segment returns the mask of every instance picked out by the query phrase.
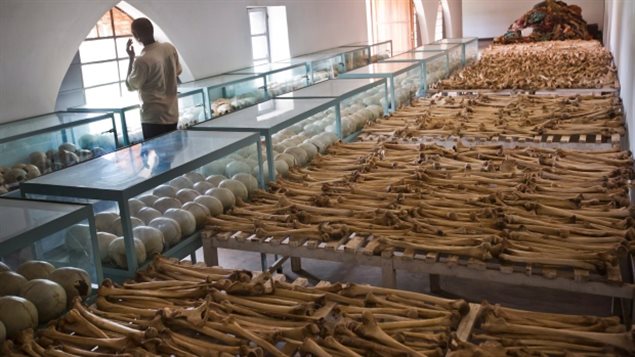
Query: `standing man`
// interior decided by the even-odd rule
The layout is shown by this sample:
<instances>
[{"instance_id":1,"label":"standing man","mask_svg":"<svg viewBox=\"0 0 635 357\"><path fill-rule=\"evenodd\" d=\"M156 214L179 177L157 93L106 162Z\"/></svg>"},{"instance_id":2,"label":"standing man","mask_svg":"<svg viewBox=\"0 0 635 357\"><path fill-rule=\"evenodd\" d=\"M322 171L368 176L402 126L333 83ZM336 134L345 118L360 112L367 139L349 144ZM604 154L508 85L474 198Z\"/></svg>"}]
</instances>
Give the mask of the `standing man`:
<instances>
[{"instance_id":1,"label":"standing man","mask_svg":"<svg viewBox=\"0 0 635 357\"><path fill-rule=\"evenodd\" d=\"M132 21L131 29L133 37L144 46L139 56L135 58L135 51L132 44L132 38L127 43L126 50L130 58L126 83L130 91L138 90L142 104L141 113L142 130L145 140L177 129L178 117L177 77L182 71L175 47L168 43L160 43L155 41L153 31L153 24L146 18L139 18Z\"/></svg>"}]
</instances>

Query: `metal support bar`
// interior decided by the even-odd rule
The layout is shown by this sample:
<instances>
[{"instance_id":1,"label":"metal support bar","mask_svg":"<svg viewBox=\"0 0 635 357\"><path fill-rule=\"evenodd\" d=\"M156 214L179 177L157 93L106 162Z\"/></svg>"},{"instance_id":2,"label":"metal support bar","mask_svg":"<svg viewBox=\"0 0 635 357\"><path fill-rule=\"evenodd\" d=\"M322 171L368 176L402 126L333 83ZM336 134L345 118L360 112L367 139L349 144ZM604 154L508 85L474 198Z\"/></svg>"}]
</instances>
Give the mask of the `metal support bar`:
<instances>
[{"instance_id":1,"label":"metal support bar","mask_svg":"<svg viewBox=\"0 0 635 357\"><path fill-rule=\"evenodd\" d=\"M276 260L266 271L270 272L268 273L272 273L275 271L279 272L282 270L282 266L289 258L287 255Z\"/></svg>"}]
</instances>

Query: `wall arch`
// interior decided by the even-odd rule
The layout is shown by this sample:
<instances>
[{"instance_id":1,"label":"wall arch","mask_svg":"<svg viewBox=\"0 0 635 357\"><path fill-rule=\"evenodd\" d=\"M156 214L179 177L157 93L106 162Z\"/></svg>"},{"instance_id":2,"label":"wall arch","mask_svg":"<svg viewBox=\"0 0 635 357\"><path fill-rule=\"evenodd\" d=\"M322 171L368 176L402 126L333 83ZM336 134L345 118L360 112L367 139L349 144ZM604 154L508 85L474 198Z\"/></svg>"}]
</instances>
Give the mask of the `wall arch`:
<instances>
[{"instance_id":1,"label":"wall arch","mask_svg":"<svg viewBox=\"0 0 635 357\"><path fill-rule=\"evenodd\" d=\"M7 0L0 2L0 23L3 27L0 35L0 106L2 113L0 120L8 121L44 113L55 107L55 100L66 71L80 45L96 22L105 12L116 4L116 0L77 2L50 2ZM38 88L38 90L29 90L29 88Z\"/></svg>"},{"instance_id":2,"label":"wall arch","mask_svg":"<svg viewBox=\"0 0 635 357\"><path fill-rule=\"evenodd\" d=\"M418 20L421 25L420 27L422 43L425 44L432 42L434 38L436 22L436 16L439 0L414 0L414 4L417 11L418 16Z\"/></svg>"},{"instance_id":3,"label":"wall arch","mask_svg":"<svg viewBox=\"0 0 635 357\"><path fill-rule=\"evenodd\" d=\"M77 1L37 1L5 0L0 2L0 49L0 123L53 111L61 84L77 50L95 24L104 13L119 3L119 0ZM125 10L135 17L144 13L144 1L137 1L134 5L124 3ZM191 80L194 76L180 53L184 66L183 80ZM147 14L160 29L164 29L160 21ZM158 31L162 39L170 41L163 31Z\"/></svg>"},{"instance_id":4,"label":"wall arch","mask_svg":"<svg viewBox=\"0 0 635 357\"><path fill-rule=\"evenodd\" d=\"M462 31L462 4L461 0L441 0L443 9L444 23L444 30L446 38L455 38L463 36Z\"/></svg>"},{"instance_id":5,"label":"wall arch","mask_svg":"<svg viewBox=\"0 0 635 357\"><path fill-rule=\"evenodd\" d=\"M251 62L251 49L249 23L246 7L252 5L273 6L286 5L290 49L293 56L366 40L365 0L334 0L330 6L324 6L324 0L230 0L196 1L125 0L131 5L152 19L166 32L188 66L193 78L197 79L249 66ZM119 2L118 0L0 0L0 123L53 111L61 83L80 44L100 17Z\"/></svg>"}]
</instances>

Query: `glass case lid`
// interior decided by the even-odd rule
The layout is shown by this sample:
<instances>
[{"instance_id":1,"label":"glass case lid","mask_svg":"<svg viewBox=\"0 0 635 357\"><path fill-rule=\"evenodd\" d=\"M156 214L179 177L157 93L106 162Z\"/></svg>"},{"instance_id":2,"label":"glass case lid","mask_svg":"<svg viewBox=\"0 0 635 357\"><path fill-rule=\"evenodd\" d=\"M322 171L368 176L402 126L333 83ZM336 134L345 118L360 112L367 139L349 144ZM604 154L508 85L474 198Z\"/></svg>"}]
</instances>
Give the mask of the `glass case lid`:
<instances>
[{"instance_id":1,"label":"glass case lid","mask_svg":"<svg viewBox=\"0 0 635 357\"><path fill-rule=\"evenodd\" d=\"M371 47L390 43L391 41L392 40L388 40L384 41L373 42L369 41L362 41L356 42L341 46L342 47L355 47L359 46L360 47Z\"/></svg>"},{"instance_id":2,"label":"glass case lid","mask_svg":"<svg viewBox=\"0 0 635 357\"><path fill-rule=\"evenodd\" d=\"M96 121L101 120L106 118L110 119L109 114L82 113L64 112L56 112L47 114L10 122L0 124L0 142L4 142L34 135L38 132L43 132L56 130L56 127L63 126L74 123Z\"/></svg>"},{"instance_id":3,"label":"glass case lid","mask_svg":"<svg viewBox=\"0 0 635 357\"><path fill-rule=\"evenodd\" d=\"M257 141L258 135L254 133L224 132L211 133L179 130L102 156L28 181L21 185L28 186L37 185L48 185L76 190L81 189L91 189L95 191L122 191L133 188L137 185L196 160L215 153L222 156L229 154L237 149L238 144L247 144L250 140ZM51 194L55 195L55 190L51 187Z\"/></svg>"},{"instance_id":4,"label":"glass case lid","mask_svg":"<svg viewBox=\"0 0 635 357\"><path fill-rule=\"evenodd\" d=\"M296 64L299 63L305 63L317 61L331 58L341 54L346 53L346 51L340 51L322 51L303 55L295 57L282 61L284 63Z\"/></svg>"},{"instance_id":5,"label":"glass case lid","mask_svg":"<svg viewBox=\"0 0 635 357\"><path fill-rule=\"evenodd\" d=\"M40 227L75 212L83 210L86 206L80 205L30 200L0 198L0 243L4 242L12 238L29 232L36 228Z\"/></svg>"},{"instance_id":6,"label":"glass case lid","mask_svg":"<svg viewBox=\"0 0 635 357\"><path fill-rule=\"evenodd\" d=\"M278 72L284 70L289 69L300 66L302 63L291 63L287 61L279 61L281 62L267 63L241 69L226 73L227 74L266 74L272 72Z\"/></svg>"},{"instance_id":7,"label":"glass case lid","mask_svg":"<svg viewBox=\"0 0 635 357\"><path fill-rule=\"evenodd\" d=\"M349 53L354 51L366 49L362 46L342 46L338 47L320 51L310 53L294 57L280 62L285 63L295 64L300 63L305 63L322 60L334 57L340 55ZM355 48L344 48L346 47L357 47Z\"/></svg>"},{"instance_id":8,"label":"glass case lid","mask_svg":"<svg viewBox=\"0 0 635 357\"><path fill-rule=\"evenodd\" d=\"M230 75L224 74L223 75L219 75L205 78L189 82L183 83L179 85L179 89L190 90L201 88L217 87L236 83L238 82L261 78L259 75L251 74L234 74Z\"/></svg>"},{"instance_id":9,"label":"glass case lid","mask_svg":"<svg viewBox=\"0 0 635 357\"><path fill-rule=\"evenodd\" d=\"M177 94L179 98L196 94L202 93L202 88L191 88L178 86L177 89Z\"/></svg>"},{"instance_id":10,"label":"glass case lid","mask_svg":"<svg viewBox=\"0 0 635 357\"><path fill-rule=\"evenodd\" d=\"M422 61L444 55L446 51L434 51L426 51L408 52L404 53L385 59L384 62L388 62L398 60L403 60Z\"/></svg>"},{"instance_id":11,"label":"glass case lid","mask_svg":"<svg viewBox=\"0 0 635 357\"><path fill-rule=\"evenodd\" d=\"M197 130L235 129L261 131L262 130L270 130L299 117L305 118L330 106L335 104L335 99L331 98L325 98L323 99L274 99L263 102L197 125L194 126L190 129Z\"/></svg>"},{"instance_id":12,"label":"glass case lid","mask_svg":"<svg viewBox=\"0 0 635 357\"><path fill-rule=\"evenodd\" d=\"M325 50L314 53L316 54L320 54L328 56L334 56L340 54L345 54L366 49L366 46L342 46L344 47L339 47Z\"/></svg>"},{"instance_id":13,"label":"glass case lid","mask_svg":"<svg viewBox=\"0 0 635 357\"><path fill-rule=\"evenodd\" d=\"M478 38L476 37L465 37L461 38L448 38L435 41L434 43L443 44L462 44L472 42L478 40Z\"/></svg>"},{"instance_id":14,"label":"glass case lid","mask_svg":"<svg viewBox=\"0 0 635 357\"><path fill-rule=\"evenodd\" d=\"M431 43L433 44L429 44L423 45L413 49L412 51L423 51L436 50L434 51L443 50L450 50L458 47L461 45L458 43Z\"/></svg>"},{"instance_id":15,"label":"glass case lid","mask_svg":"<svg viewBox=\"0 0 635 357\"><path fill-rule=\"evenodd\" d=\"M409 69L420 65L417 63L391 62L378 62L346 72L341 75L342 77L350 75L360 74L373 74L392 75Z\"/></svg>"},{"instance_id":16,"label":"glass case lid","mask_svg":"<svg viewBox=\"0 0 635 357\"><path fill-rule=\"evenodd\" d=\"M131 109L136 107L140 107L140 100L136 97L133 96L129 97L123 97L101 96L98 100L82 105L69 108L69 110L79 110L102 111L118 111Z\"/></svg>"},{"instance_id":17,"label":"glass case lid","mask_svg":"<svg viewBox=\"0 0 635 357\"><path fill-rule=\"evenodd\" d=\"M376 85L385 82L385 79L374 78L354 79L340 79L342 78L325 81L276 97L279 98L316 98L314 97L337 98L373 84Z\"/></svg>"}]
</instances>

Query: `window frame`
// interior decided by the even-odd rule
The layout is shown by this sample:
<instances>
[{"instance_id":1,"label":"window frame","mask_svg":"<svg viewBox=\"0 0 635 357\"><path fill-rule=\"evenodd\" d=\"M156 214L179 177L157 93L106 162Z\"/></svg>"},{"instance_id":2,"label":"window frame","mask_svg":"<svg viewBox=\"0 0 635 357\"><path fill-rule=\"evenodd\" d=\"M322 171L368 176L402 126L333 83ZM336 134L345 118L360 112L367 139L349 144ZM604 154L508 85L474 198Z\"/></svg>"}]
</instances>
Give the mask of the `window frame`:
<instances>
[{"instance_id":1,"label":"window frame","mask_svg":"<svg viewBox=\"0 0 635 357\"><path fill-rule=\"evenodd\" d=\"M112 40L115 56L114 58L101 59L92 61L84 61L81 56L81 52L79 52L80 66L82 73L82 89L86 98L86 90L118 84L118 92L119 96L124 96L125 92L124 92L126 77L122 77L122 61L130 60L126 53L122 58L118 52L117 41L120 39L131 39L133 34L118 34L115 24L115 20L114 11L115 9L126 15L131 24L133 20L132 16L117 6L115 6L107 11L111 20L109 25L112 35L99 36L99 30L96 30L96 37L87 37L90 36L90 32L82 43L95 41L108 40ZM117 68L116 75L117 80L110 81L98 84L86 86L83 70L85 65L109 63L114 62ZM94 28L99 24L100 18ZM127 68L123 69L127 72Z\"/></svg>"},{"instance_id":2,"label":"window frame","mask_svg":"<svg viewBox=\"0 0 635 357\"><path fill-rule=\"evenodd\" d=\"M247 7L249 24L250 34L250 39L252 54L252 64L257 65L271 62L271 50L270 35L268 19L269 20L268 12L266 7ZM253 12L260 12L264 14L265 30L264 32L253 34L251 32L251 20L250 13ZM267 56L263 57L256 58L254 53L253 40L256 37L262 37L264 36L266 40Z\"/></svg>"}]
</instances>

